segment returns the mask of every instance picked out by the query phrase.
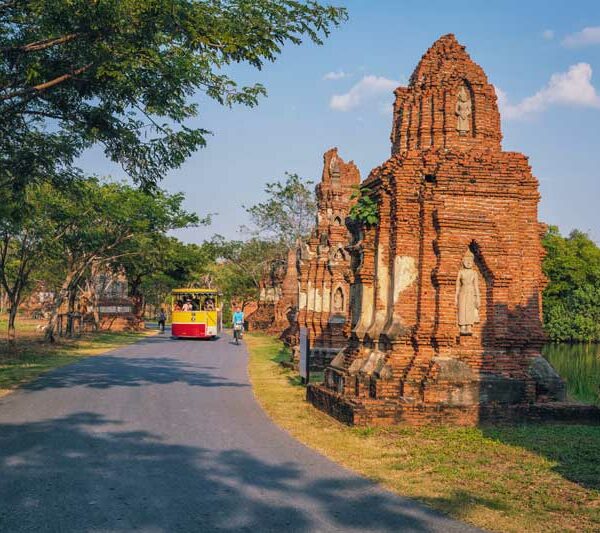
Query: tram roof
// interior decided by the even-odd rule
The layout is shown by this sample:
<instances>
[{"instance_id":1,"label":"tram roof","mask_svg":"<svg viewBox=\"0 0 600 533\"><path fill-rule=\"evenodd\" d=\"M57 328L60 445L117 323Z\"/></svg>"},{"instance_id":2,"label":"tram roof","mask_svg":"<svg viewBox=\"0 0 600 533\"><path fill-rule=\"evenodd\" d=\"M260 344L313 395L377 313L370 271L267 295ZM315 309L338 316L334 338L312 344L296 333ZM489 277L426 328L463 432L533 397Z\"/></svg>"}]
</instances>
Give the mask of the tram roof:
<instances>
[{"instance_id":1,"label":"tram roof","mask_svg":"<svg viewBox=\"0 0 600 533\"><path fill-rule=\"evenodd\" d=\"M210 294L219 295L220 293L218 289L198 288L179 288L171 290L172 294L188 294L192 293L201 294Z\"/></svg>"}]
</instances>

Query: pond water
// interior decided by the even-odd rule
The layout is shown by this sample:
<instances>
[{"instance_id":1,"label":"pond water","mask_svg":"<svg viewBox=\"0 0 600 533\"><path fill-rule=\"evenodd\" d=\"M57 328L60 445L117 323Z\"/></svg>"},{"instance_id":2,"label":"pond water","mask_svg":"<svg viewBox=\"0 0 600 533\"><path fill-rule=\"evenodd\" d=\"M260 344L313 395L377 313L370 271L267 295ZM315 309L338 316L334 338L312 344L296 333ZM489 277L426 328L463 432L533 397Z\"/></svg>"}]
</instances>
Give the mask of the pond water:
<instances>
[{"instance_id":1,"label":"pond water","mask_svg":"<svg viewBox=\"0 0 600 533\"><path fill-rule=\"evenodd\" d=\"M600 344L547 344L543 350L543 354L567 383L567 394L570 399L600 405Z\"/></svg>"}]
</instances>

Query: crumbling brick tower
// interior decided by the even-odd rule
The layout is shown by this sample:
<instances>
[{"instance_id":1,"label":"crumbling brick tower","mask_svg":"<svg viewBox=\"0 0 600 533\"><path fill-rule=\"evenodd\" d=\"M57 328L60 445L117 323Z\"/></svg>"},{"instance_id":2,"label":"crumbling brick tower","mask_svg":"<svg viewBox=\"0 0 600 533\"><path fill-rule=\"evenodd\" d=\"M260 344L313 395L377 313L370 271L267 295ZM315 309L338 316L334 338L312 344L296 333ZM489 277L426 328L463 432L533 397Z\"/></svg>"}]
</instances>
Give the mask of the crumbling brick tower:
<instances>
[{"instance_id":1,"label":"crumbling brick tower","mask_svg":"<svg viewBox=\"0 0 600 533\"><path fill-rule=\"evenodd\" d=\"M526 155L502 151L500 121L495 91L481 68L473 62L452 34L441 37L423 56L407 86L395 90L391 159L372 171L365 184L378 204L379 224L354 230L352 334L348 347L327 367L324 385L309 387L308 397L315 405L348 423L366 424L447 422L472 425L484 419L504 418L545 401L562 400L565 385L539 352L544 341L541 319L541 293L545 283L541 268L543 253L540 236L544 229L537 219L538 183L531 173Z\"/></svg>"},{"instance_id":2,"label":"crumbling brick tower","mask_svg":"<svg viewBox=\"0 0 600 533\"><path fill-rule=\"evenodd\" d=\"M298 307L298 275L296 265L296 249L289 249L287 256L287 260L285 274L281 283L281 295L274 307L274 321L268 331L269 334L276 335L287 344L291 344L291 339L295 336L297 328L296 318Z\"/></svg>"},{"instance_id":3,"label":"crumbling brick tower","mask_svg":"<svg viewBox=\"0 0 600 533\"><path fill-rule=\"evenodd\" d=\"M325 152L322 179L316 188L318 208L316 226L308 242L299 244L298 251L299 307L297 320L298 326L307 328L309 347L311 351L311 366L316 369L324 367L347 343L351 275L350 266L350 255L345 248L349 243L349 233L345 224L352 201L351 197L360 181L360 172L353 162L346 163L339 156L336 148Z\"/></svg>"},{"instance_id":4,"label":"crumbling brick tower","mask_svg":"<svg viewBox=\"0 0 600 533\"><path fill-rule=\"evenodd\" d=\"M273 326L275 319L275 308L281 297L282 293L282 284L285 274L285 264L278 259L271 262L266 265L262 276L259 282L259 297L257 309L248 317L247 324L249 331L266 331Z\"/></svg>"}]
</instances>

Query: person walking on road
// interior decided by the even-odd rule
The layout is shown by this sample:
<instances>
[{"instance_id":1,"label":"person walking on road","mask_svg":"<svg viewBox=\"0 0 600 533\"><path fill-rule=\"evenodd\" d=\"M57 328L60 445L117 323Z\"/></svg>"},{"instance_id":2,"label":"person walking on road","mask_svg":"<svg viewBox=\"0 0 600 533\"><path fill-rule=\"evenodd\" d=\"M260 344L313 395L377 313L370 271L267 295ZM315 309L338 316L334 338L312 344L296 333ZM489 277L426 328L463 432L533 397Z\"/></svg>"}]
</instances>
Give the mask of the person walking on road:
<instances>
[{"instance_id":1,"label":"person walking on road","mask_svg":"<svg viewBox=\"0 0 600 533\"><path fill-rule=\"evenodd\" d=\"M160 332L160 333L164 333L165 329L166 317L166 315L163 309L160 309L160 310L157 316L157 320Z\"/></svg>"}]
</instances>

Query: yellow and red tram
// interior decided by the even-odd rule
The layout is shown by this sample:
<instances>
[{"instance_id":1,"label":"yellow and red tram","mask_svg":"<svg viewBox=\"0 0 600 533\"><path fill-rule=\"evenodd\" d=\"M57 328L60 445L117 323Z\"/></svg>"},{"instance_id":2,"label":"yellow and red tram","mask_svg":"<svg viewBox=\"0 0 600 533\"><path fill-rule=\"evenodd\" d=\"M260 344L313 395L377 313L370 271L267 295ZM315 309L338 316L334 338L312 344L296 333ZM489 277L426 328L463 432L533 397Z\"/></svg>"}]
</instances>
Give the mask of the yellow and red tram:
<instances>
[{"instance_id":1,"label":"yellow and red tram","mask_svg":"<svg viewBox=\"0 0 600 533\"><path fill-rule=\"evenodd\" d=\"M221 295L216 289L198 288L180 288L172 290L172 304L171 308L172 324L172 338L215 338L220 334L222 327L222 300Z\"/></svg>"}]
</instances>

